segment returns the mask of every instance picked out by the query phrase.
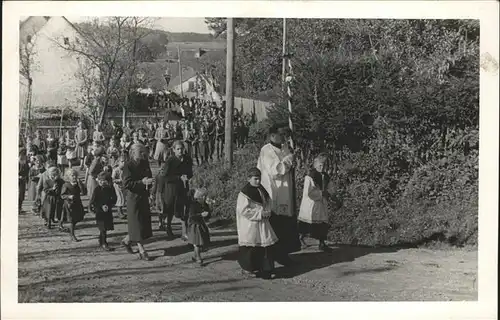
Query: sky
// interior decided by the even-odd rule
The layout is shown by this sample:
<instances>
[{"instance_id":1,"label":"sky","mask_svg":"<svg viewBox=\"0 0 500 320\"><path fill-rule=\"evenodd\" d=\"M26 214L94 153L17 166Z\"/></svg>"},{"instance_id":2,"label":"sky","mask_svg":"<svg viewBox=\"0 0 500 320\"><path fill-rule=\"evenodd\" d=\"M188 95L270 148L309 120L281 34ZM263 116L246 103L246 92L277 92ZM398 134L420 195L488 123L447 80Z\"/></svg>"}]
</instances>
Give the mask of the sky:
<instances>
[{"instance_id":1,"label":"sky","mask_svg":"<svg viewBox=\"0 0 500 320\"><path fill-rule=\"evenodd\" d=\"M209 30L207 26L204 21L204 18L160 18L156 23L156 27L163 30L173 32L184 32L205 33L209 33Z\"/></svg>"},{"instance_id":2,"label":"sky","mask_svg":"<svg viewBox=\"0 0 500 320\"><path fill-rule=\"evenodd\" d=\"M174 32L183 32L206 33L210 33L210 32L207 26L204 22L205 19L203 18L160 18L156 21L155 28L167 31ZM87 20L92 17L77 17L67 16L68 20L75 23Z\"/></svg>"}]
</instances>

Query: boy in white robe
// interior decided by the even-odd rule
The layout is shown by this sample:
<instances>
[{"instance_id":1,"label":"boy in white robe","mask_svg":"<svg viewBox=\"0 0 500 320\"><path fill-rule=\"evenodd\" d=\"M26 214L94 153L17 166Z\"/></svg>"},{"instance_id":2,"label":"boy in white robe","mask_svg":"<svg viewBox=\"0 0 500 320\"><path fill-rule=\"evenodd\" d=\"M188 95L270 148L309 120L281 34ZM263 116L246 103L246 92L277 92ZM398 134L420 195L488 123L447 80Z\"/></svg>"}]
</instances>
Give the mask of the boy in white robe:
<instances>
[{"instance_id":1,"label":"boy in white robe","mask_svg":"<svg viewBox=\"0 0 500 320\"><path fill-rule=\"evenodd\" d=\"M253 274L266 279L272 278L274 269L273 245L279 240L273 230L269 221L271 214L270 198L267 192L260 183L261 175L260 169L253 168L249 171L248 182L242 189L238 195L236 210L236 217L238 236L239 251L238 262L242 269L244 274L249 275Z\"/></svg>"},{"instance_id":2,"label":"boy in white robe","mask_svg":"<svg viewBox=\"0 0 500 320\"><path fill-rule=\"evenodd\" d=\"M327 165L327 158L325 154L321 154L314 159L313 166L304 179L304 189L298 219L298 228L303 248L307 246L304 240L305 236L309 235L313 238L319 240L319 249L323 251L329 251L330 248L325 243L329 227L328 221L328 213L327 198L329 194L333 193L333 185L328 174L326 173Z\"/></svg>"},{"instance_id":3,"label":"boy in white robe","mask_svg":"<svg viewBox=\"0 0 500 320\"><path fill-rule=\"evenodd\" d=\"M293 207L293 191L291 171L294 165L294 157L289 149L284 137L283 130L276 126L272 126L269 131L270 137L270 142L262 147L258 161L257 167L262 173L261 183L268 193L271 200L271 210L274 213L270 219L271 225L279 240L276 251L276 261L285 266L295 263L289 257L289 253L300 251L301 247L298 235L296 214Z\"/></svg>"}]
</instances>

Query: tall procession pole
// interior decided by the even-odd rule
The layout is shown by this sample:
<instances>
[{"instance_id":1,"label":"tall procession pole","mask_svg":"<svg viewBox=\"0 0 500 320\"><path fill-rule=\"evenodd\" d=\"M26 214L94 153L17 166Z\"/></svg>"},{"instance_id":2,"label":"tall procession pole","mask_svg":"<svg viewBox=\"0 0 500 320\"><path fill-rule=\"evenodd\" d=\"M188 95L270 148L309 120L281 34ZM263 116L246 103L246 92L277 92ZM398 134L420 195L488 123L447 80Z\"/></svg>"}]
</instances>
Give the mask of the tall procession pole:
<instances>
[{"instance_id":1,"label":"tall procession pole","mask_svg":"<svg viewBox=\"0 0 500 320\"><path fill-rule=\"evenodd\" d=\"M288 118L290 133L289 141L291 146L292 152L295 152L295 144L293 138L294 128L292 118L293 112L291 99L292 99L291 85L292 75L292 68L291 61L288 50L287 35L287 29L286 18L283 18L283 61L282 72L283 88L286 88L287 101L288 109ZM292 211L294 215L298 215L297 208L296 198L295 167L292 167L290 171L291 176L292 198ZM286 71L288 66L288 72Z\"/></svg>"}]
</instances>

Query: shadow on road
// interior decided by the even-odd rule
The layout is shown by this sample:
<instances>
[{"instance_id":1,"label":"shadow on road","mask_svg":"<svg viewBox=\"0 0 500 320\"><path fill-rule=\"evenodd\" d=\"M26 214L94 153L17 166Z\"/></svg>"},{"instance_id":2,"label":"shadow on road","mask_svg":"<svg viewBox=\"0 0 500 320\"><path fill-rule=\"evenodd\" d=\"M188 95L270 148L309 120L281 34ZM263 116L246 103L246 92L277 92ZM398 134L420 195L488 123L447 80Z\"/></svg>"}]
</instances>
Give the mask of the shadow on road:
<instances>
[{"instance_id":1,"label":"shadow on road","mask_svg":"<svg viewBox=\"0 0 500 320\"><path fill-rule=\"evenodd\" d=\"M297 265L286 267L278 266L276 269L276 273L279 278L292 278L309 272L315 270L323 268L340 263L353 261L358 258L369 254L378 253L390 253L399 251L401 248L391 247L377 248L369 247L347 246L340 246L332 249L332 252L300 252L291 255L292 259L298 263ZM227 260L238 261L238 251L233 251L219 257L216 261L223 260ZM382 272L390 270L398 267L393 265L387 267L365 270L365 272ZM344 273L344 277L355 273L359 271L349 271Z\"/></svg>"},{"instance_id":2,"label":"shadow on road","mask_svg":"<svg viewBox=\"0 0 500 320\"><path fill-rule=\"evenodd\" d=\"M175 256L193 252L193 247L187 242L180 246L169 247L156 249L147 252L163 251L163 256ZM224 247L237 244L237 239L224 239L226 240L212 241L207 250L212 250L217 248Z\"/></svg>"},{"instance_id":3,"label":"shadow on road","mask_svg":"<svg viewBox=\"0 0 500 320\"><path fill-rule=\"evenodd\" d=\"M397 252L400 248L393 248L389 247L381 248L351 246L338 246L340 247L333 248L331 252L301 252L291 255L292 259L298 263L297 265L290 267L280 267L276 269L278 277L283 278L290 278L304 274L314 270L323 268L340 263L353 261L358 258L369 254L380 253L386 253ZM391 266L390 269L380 270L376 270L373 272L381 272L396 268L396 266ZM356 273L353 270L352 273Z\"/></svg>"}]
</instances>

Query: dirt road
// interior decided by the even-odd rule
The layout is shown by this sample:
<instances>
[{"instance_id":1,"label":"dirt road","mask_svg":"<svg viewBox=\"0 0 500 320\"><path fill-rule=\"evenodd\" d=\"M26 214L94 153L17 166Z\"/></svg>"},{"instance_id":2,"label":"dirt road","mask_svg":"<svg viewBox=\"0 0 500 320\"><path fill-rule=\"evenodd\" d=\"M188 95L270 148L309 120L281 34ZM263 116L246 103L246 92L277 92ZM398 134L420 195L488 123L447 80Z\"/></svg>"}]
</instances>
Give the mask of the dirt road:
<instances>
[{"instance_id":1,"label":"dirt road","mask_svg":"<svg viewBox=\"0 0 500 320\"><path fill-rule=\"evenodd\" d=\"M310 241L311 247L294 255L296 260L302 262L299 266L286 270L279 266L280 278L272 280L248 279L241 275L235 253L237 249L236 232L229 229L211 230L213 246L204 255L207 266L201 267L191 262L192 249L179 239L167 240L165 233L157 230L157 216L153 217L154 237L146 247L154 261L140 261L137 255L130 255L118 244L126 234L126 221L115 218L115 230L109 234L109 244L117 250L113 252L99 251L97 244L98 232L92 215L88 214L76 232L81 242L70 242L68 234L53 230L46 230L41 219L28 212L21 212L19 218L19 302L103 302L232 301L454 301L477 300L477 250L457 249L438 250L422 249L379 249L343 246L333 246L333 253L324 253L317 251L314 241ZM180 224L175 220L174 233L180 235ZM32 203L25 202L24 209L28 211Z\"/></svg>"}]
</instances>

